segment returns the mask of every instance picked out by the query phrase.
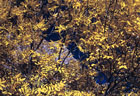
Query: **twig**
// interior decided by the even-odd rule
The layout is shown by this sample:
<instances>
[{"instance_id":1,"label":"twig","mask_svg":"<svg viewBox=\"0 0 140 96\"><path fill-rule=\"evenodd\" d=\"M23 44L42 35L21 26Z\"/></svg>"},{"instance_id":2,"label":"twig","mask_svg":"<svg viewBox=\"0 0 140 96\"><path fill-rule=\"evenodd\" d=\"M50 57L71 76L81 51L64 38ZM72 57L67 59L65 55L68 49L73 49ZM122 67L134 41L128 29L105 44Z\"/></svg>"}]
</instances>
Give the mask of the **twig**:
<instances>
[{"instance_id":1,"label":"twig","mask_svg":"<svg viewBox=\"0 0 140 96\"><path fill-rule=\"evenodd\" d=\"M63 48L61 47L60 51L59 52L58 61L61 57L61 53Z\"/></svg>"},{"instance_id":2,"label":"twig","mask_svg":"<svg viewBox=\"0 0 140 96\"><path fill-rule=\"evenodd\" d=\"M69 51L65 58L63 60L60 66L61 66L62 68L63 64L70 53L70 51Z\"/></svg>"},{"instance_id":3,"label":"twig","mask_svg":"<svg viewBox=\"0 0 140 96\"><path fill-rule=\"evenodd\" d=\"M36 49L35 48L35 52L40 46L44 39L45 38L42 38L39 43Z\"/></svg>"}]
</instances>

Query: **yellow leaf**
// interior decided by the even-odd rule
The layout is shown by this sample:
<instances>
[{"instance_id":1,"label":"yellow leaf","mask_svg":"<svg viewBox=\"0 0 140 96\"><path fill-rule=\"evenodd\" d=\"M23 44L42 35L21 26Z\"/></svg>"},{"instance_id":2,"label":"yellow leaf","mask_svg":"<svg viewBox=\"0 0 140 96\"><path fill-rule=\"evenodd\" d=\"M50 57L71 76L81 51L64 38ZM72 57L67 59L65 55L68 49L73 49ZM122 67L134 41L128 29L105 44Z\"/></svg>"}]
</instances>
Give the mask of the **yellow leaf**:
<instances>
[{"instance_id":1,"label":"yellow leaf","mask_svg":"<svg viewBox=\"0 0 140 96\"><path fill-rule=\"evenodd\" d=\"M1 93L4 93L2 94L10 95L11 96L12 94L12 93L5 91Z\"/></svg>"},{"instance_id":2,"label":"yellow leaf","mask_svg":"<svg viewBox=\"0 0 140 96\"><path fill-rule=\"evenodd\" d=\"M14 78L18 78L22 75L20 74L21 73L17 74Z\"/></svg>"},{"instance_id":3,"label":"yellow leaf","mask_svg":"<svg viewBox=\"0 0 140 96\"><path fill-rule=\"evenodd\" d=\"M3 87L5 87L4 83L7 81L2 81L0 78L0 90L3 90Z\"/></svg>"},{"instance_id":4,"label":"yellow leaf","mask_svg":"<svg viewBox=\"0 0 140 96\"><path fill-rule=\"evenodd\" d=\"M126 6L125 2L121 2L121 4L122 8Z\"/></svg>"},{"instance_id":5,"label":"yellow leaf","mask_svg":"<svg viewBox=\"0 0 140 96\"><path fill-rule=\"evenodd\" d=\"M19 26L20 30L24 30L23 26Z\"/></svg>"},{"instance_id":6,"label":"yellow leaf","mask_svg":"<svg viewBox=\"0 0 140 96\"><path fill-rule=\"evenodd\" d=\"M76 4L74 6L76 9L81 6L81 3L80 2L76 2Z\"/></svg>"},{"instance_id":7,"label":"yellow leaf","mask_svg":"<svg viewBox=\"0 0 140 96\"><path fill-rule=\"evenodd\" d=\"M34 27L35 30L40 29L46 30L43 28L45 26L44 22L46 21L43 20L36 25Z\"/></svg>"},{"instance_id":8,"label":"yellow leaf","mask_svg":"<svg viewBox=\"0 0 140 96\"><path fill-rule=\"evenodd\" d=\"M127 66L125 65L123 65L119 67L119 69L123 69L121 68L127 69Z\"/></svg>"},{"instance_id":9,"label":"yellow leaf","mask_svg":"<svg viewBox=\"0 0 140 96\"><path fill-rule=\"evenodd\" d=\"M61 25L55 28L59 28L58 29L59 34L62 30L66 30L67 26Z\"/></svg>"}]
</instances>

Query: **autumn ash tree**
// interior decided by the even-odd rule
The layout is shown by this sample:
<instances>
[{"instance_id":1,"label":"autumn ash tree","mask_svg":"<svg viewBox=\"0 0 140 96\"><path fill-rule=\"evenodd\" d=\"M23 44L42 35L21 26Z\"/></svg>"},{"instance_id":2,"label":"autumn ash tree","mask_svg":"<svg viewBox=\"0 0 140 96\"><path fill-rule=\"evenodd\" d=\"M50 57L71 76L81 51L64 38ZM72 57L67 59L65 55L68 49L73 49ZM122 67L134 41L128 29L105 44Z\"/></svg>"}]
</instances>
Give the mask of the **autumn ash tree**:
<instances>
[{"instance_id":1,"label":"autumn ash tree","mask_svg":"<svg viewBox=\"0 0 140 96\"><path fill-rule=\"evenodd\" d=\"M0 95L3 96L51 96L118 96L122 95L125 96L140 96L140 0L0 0Z\"/></svg>"}]
</instances>

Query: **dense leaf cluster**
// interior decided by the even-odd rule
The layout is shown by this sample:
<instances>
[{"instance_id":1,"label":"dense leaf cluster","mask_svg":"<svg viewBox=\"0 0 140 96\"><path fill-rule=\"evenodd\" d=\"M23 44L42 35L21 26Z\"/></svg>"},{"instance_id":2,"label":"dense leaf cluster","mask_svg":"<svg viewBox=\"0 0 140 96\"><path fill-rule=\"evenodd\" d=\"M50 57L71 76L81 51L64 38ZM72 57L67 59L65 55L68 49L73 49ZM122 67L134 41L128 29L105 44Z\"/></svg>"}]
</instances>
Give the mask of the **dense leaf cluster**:
<instances>
[{"instance_id":1,"label":"dense leaf cluster","mask_svg":"<svg viewBox=\"0 0 140 96\"><path fill-rule=\"evenodd\" d=\"M71 96L108 96L125 95L140 96L140 14L139 16L140 11L139 7L140 5L140 0L0 0L0 51L0 96L17 96L21 95L26 96Z\"/></svg>"}]
</instances>

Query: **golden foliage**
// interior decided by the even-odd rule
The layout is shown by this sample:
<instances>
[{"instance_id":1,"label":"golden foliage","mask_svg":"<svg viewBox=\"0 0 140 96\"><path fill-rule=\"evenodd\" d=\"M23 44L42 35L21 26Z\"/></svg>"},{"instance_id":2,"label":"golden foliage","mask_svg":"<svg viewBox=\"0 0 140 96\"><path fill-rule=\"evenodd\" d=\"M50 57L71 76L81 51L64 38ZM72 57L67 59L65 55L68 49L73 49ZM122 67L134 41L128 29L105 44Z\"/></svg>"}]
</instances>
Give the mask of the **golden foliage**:
<instances>
[{"instance_id":1,"label":"golden foliage","mask_svg":"<svg viewBox=\"0 0 140 96\"><path fill-rule=\"evenodd\" d=\"M112 96L117 95L124 95L128 94L129 96L139 94L140 88L140 78L139 80L140 72L140 25L140 0L0 0L0 61L0 94L10 95L41 96L56 96L54 95L63 96L100 96L104 94L105 96L110 95ZM82 61L78 60L79 57L73 56L75 53L70 52L67 47L70 42L75 42L78 48L82 54L90 52L89 57L88 56ZM54 42L57 37L55 37L51 40L47 42L47 36L50 36L50 34L46 32L54 23L55 30L51 29L55 34L56 31L60 35L61 39ZM98 74L100 71L105 74L107 81L102 85L98 84ZM134 90L132 90L125 92L125 89L128 90L127 87ZM61 34L64 30L65 34ZM128 86L127 83L132 83Z\"/></svg>"}]
</instances>

